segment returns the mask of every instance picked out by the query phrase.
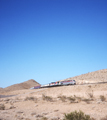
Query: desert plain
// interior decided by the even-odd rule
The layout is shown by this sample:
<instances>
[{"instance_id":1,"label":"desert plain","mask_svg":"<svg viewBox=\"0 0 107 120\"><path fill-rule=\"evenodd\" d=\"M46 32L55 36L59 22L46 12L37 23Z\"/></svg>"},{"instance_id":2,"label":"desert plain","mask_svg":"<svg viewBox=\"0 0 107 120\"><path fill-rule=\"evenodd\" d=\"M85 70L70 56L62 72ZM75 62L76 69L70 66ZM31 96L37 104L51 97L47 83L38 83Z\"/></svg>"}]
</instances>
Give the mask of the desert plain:
<instances>
[{"instance_id":1,"label":"desert plain","mask_svg":"<svg viewBox=\"0 0 107 120\"><path fill-rule=\"evenodd\" d=\"M2 87L0 90L0 120L63 120L65 114L75 111L83 111L83 112L96 120L100 120L107 115L107 89L106 76L104 82L96 80L98 81L93 82L79 84L82 82L76 82L78 83L77 85L63 86L54 87L37 89L23 89L3 91ZM104 72L105 75L107 75L107 72ZM83 82L83 76L81 81ZM91 77L90 77L91 79L93 78ZM85 81L86 77L84 80Z\"/></svg>"}]
</instances>

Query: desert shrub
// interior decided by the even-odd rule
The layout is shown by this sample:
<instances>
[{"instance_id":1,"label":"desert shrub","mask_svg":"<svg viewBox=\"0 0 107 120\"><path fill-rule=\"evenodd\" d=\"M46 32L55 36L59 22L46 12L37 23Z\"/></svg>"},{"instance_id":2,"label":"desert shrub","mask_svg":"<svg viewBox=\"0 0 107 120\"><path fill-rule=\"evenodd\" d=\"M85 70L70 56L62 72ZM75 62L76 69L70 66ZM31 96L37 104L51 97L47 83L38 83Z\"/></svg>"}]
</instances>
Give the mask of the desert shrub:
<instances>
[{"instance_id":1,"label":"desert shrub","mask_svg":"<svg viewBox=\"0 0 107 120\"><path fill-rule=\"evenodd\" d=\"M0 104L0 110L5 110L5 105L4 104Z\"/></svg>"},{"instance_id":2,"label":"desert shrub","mask_svg":"<svg viewBox=\"0 0 107 120\"><path fill-rule=\"evenodd\" d=\"M66 102L67 97L65 95L61 95L57 97L63 102Z\"/></svg>"},{"instance_id":3,"label":"desert shrub","mask_svg":"<svg viewBox=\"0 0 107 120\"><path fill-rule=\"evenodd\" d=\"M100 95L100 97L101 101L105 101L106 99L104 95Z\"/></svg>"},{"instance_id":4,"label":"desert shrub","mask_svg":"<svg viewBox=\"0 0 107 120\"><path fill-rule=\"evenodd\" d=\"M48 118L46 117L42 117L41 120L48 120Z\"/></svg>"},{"instance_id":5,"label":"desert shrub","mask_svg":"<svg viewBox=\"0 0 107 120\"><path fill-rule=\"evenodd\" d=\"M89 115L85 115L82 111L76 112L78 111L75 111L67 114L65 114L64 119L65 120L92 120Z\"/></svg>"},{"instance_id":6,"label":"desert shrub","mask_svg":"<svg viewBox=\"0 0 107 120\"><path fill-rule=\"evenodd\" d=\"M77 102L81 102L82 98L75 95L73 96L79 101Z\"/></svg>"},{"instance_id":7,"label":"desert shrub","mask_svg":"<svg viewBox=\"0 0 107 120\"><path fill-rule=\"evenodd\" d=\"M91 99L84 98L84 99L81 100L85 102L88 104L90 104Z\"/></svg>"},{"instance_id":8,"label":"desert shrub","mask_svg":"<svg viewBox=\"0 0 107 120\"><path fill-rule=\"evenodd\" d=\"M91 85L90 85L87 87L91 88Z\"/></svg>"},{"instance_id":9,"label":"desert shrub","mask_svg":"<svg viewBox=\"0 0 107 120\"><path fill-rule=\"evenodd\" d=\"M53 100L53 98L49 96L47 96L43 94L42 97L42 99L48 101L52 102Z\"/></svg>"},{"instance_id":10,"label":"desert shrub","mask_svg":"<svg viewBox=\"0 0 107 120\"><path fill-rule=\"evenodd\" d=\"M75 102L76 98L71 96L66 98L72 103L73 102Z\"/></svg>"},{"instance_id":11,"label":"desert shrub","mask_svg":"<svg viewBox=\"0 0 107 120\"><path fill-rule=\"evenodd\" d=\"M88 92L88 96L92 99L94 98L93 92L89 93Z\"/></svg>"},{"instance_id":12,"label":"desert shrub","mask_svg":"<svg viewBox=\"0 0 107 120\"><path fill-rule=\"evenodd\" d=\"M105 117L101 118L101 120L107 120L107 114Z\"/></svg>"},{"instance_id":13,"label":"desert shrub","mask_svg":"<svg viewBox=\"0 0 107 120\"><path fill-rule=\"evenodd\" d=\"M32 119L26 118L24 119L26 120L30 120Z\"/></svg>"},{"instance_id":14,"label":"desert shrub","mask_svg":"<svg viewBox=\"0 0 107 120\"><path fill-rule=\"evenodd\" d=\"M37 98L33 97L26 97L25 100L27 101L28 100L37 101Z\"/></svg>"}]
</instances>

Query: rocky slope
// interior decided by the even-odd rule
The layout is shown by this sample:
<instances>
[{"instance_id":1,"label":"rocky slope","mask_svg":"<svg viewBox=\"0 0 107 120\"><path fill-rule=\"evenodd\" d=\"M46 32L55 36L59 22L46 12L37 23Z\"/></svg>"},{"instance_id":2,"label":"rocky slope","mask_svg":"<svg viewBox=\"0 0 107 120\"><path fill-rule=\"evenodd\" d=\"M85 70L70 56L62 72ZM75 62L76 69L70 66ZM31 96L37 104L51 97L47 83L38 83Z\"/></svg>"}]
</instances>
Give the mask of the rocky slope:
<instances>
[{"instance_id":1,"label":"rocky slope","mask_svg":"<svg viewBox=\"0 0 107 120\"><path fill-rule=\"evenodd\" d=\"M101 69L103 70L93 71L95 72L90 72L86 74L83 74L78 76L72 77L65 79L63 80L74 80L72 79L76 80L78 84L86 83L90 83L101 82L107 82L107 69ZM62 79L61 81L63 81Z\"/></svg>"}]
</instances>

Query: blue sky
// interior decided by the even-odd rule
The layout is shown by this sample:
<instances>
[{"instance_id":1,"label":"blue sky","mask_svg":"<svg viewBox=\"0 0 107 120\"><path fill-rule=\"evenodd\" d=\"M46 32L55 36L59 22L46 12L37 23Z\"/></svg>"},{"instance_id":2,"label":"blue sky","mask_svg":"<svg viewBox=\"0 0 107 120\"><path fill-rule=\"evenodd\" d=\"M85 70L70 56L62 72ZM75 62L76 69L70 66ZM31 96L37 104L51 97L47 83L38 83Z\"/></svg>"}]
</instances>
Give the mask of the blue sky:
<instances>
[{"instance_id":1,"label":"blue sky","mask_svg":"<svg viewBox=\"0 0 107 120\"><path fill-rule=\"evenodd\" d=\"M34 79L41 84L47 84L47 83L75 76L94 71L107 68L107 0L0 0L0 87L6 87L18 83L26 81L30 79Z\"/></svg>"}]
</instances>

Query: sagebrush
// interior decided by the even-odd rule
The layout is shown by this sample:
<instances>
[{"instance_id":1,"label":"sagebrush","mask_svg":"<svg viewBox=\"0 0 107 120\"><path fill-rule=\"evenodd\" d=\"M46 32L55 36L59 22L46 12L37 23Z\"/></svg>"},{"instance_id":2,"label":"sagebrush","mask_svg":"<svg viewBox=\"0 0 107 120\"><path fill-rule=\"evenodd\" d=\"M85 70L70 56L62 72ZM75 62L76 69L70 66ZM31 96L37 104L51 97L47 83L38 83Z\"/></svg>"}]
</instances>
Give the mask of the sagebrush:
<instances>
[{"instance_id":1,"label":"sagebrush","mask_svg":"<svg viewBox=\"0 0 107 120\"><path fill-rule=\"evenodd\" d=\"M66 102L67 97L64 95L59 95L58 97L62 102Z\"/></svg>"},{"instance_id":2,"label":"sagebrush","mask_svg":"<svg viewBox=\"0 0 107 120\"><path fill-rule=\"evenodd\" d=\"M100 97L101 101L105 101L106 99L104 95L100 95Z\"/></svg>"},{"instance_id":3,"label":"sagebrush","mask_svg":"<svg viewBox=\"0 0 107 120\"><path fill-rule=\"evenodd\" d=\"M75 112L70 112L72 113L65 114L65 116L63 120L92 120L94 119L89 116L90 115L85 115L82 111L76 112L78 111L73 111Z\"/></svg>"},{"instance_id":4,"label":"sagebrush","mask_svg":"<svg viewBox=\"0 0 107 120\"><path fill-rule=\"evenodd\" d=\"M5 110L5 105L4 104L0 104L0 110Z\"/></svg>"},{"instance_id":5,"label":"sagebrush","mask_svg":"<svg viewBox=\"0 0 107 120\"><path fill-rule=\"evenodd\" d=\"M43 100L53 102L53 98L51 96L47 96L43 94L42 97Z\"/></svg>"},{"instance_id":6,"label":"sagebrush","mask_svg":"<svg viewBox=\"0 0 107 120\"><path fill-rule=\"evenodd\" d=\"M37 102L37 98L35 97L31 97L33 96L29 97L26 97L25 100L26 101L30 100L33 101Z\"/></svg>"}]
</instances>

